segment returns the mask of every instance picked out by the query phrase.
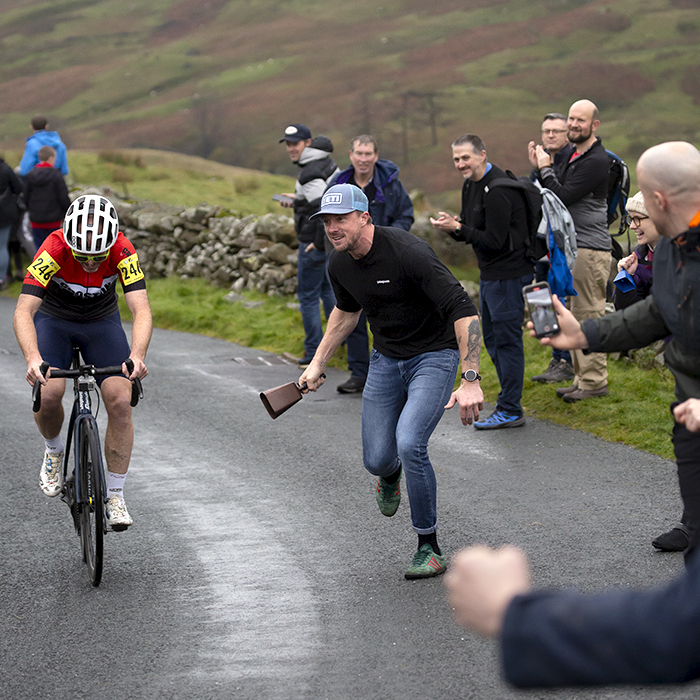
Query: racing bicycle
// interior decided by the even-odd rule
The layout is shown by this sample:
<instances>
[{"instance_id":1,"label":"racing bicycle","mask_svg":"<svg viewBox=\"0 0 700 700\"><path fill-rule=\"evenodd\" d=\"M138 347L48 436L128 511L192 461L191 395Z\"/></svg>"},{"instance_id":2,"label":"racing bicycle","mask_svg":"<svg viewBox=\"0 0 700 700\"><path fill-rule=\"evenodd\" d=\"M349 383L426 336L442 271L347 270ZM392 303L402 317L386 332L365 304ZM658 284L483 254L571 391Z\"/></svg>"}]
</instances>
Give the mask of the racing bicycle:
<instances>
[{"instance_id":1,"label":"racing bicycle","mask_svg":"<svg viewBox=\"0 0 700 700\"><path fill-rule=\"evenodd\" d=\"M75 529L80 538L83 561L87 564L90 579L93 586L99 586L103 568L103 536L108 531L105 509L106 486L98 426L92 411L91 392L95 392L99 411L99 400L100 396L95 377L124 375L121 366L98 368L88 364L81 364L79 347L74 346L72 366L69 370L51 369L51 378L73 378L74 400L69 422L63 470L63 486L61 498L69 506ZM132 387L131 405L135 407L144 394L140 380L135 377ZM34 412L39 412L41 404L41 383L36 381L33 388L32 399ZM69 457L72 443L74 448L74 468L71 475L67 476ZM45 361L40 367L44 377L50 367ZM133 362L128 358L125 363L129 372L133 372Z\"/></svg>"}]
</instances>

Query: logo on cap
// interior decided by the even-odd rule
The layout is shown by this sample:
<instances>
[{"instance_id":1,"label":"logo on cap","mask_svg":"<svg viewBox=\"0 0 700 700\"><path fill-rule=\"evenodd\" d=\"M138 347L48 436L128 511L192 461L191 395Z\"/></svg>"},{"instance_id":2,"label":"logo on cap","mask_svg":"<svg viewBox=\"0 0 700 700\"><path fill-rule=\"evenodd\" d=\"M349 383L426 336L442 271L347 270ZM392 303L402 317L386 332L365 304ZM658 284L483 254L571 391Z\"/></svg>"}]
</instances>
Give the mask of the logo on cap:
<instances>
[{"instance_id":1,"label":"logo on cap","mask_svg":"<svg viewBox=\"0 0 700 700\"><path fill-rule=\"evenodd\" d=\"M297 127L293 126L288 126L285 130L284 134L289 135L293 135L297 133L298 133L298 131Z\"/></svg>"},{"instance_id":2,"label":"logo on cap","mask_svg":"<svg viewBox=\"0 0 700 700\"><path fill-rule=\"evenodd\" d=\"M325 195L322 202L322 206L337 205L343 204L342 203L343 196L342 193L330 193Z\"/></svg>"}]
</instances>

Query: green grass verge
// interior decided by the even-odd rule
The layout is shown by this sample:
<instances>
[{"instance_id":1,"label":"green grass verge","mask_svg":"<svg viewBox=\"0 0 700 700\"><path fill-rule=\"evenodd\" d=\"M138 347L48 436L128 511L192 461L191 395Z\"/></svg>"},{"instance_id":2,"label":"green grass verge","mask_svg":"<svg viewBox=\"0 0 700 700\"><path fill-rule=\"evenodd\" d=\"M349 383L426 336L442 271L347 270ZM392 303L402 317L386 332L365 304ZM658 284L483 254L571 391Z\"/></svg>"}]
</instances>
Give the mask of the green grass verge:
<instances>
[{"instance_id":1,"label":"green grass verge","mask_svg":"<svg viewBox=\"0 0 700 700\"><path fill-rule=\"evenodd\" d=\"M669 371L662 367L646 369L622 359L608 361L610 396L573 404L566 404L555 396L556 385L544 385L533 382L528 378L545 370L551 356L550 351L525 334L526 361L523 406L528 415L591 433L607 441L622 443L645 450L669 459L673 458L670 437L672 422L668 407L673 398L674 381ZM303 333L299 311L286 306L294 300L249 293L244 294L249 300L264 302L260 307L246 309L239 303L230 303L224 300L227 291L210 286L202 280L182 280L171 278L149 280L149 291L155 322L158 327L218 337L242 345L276 353L287 351L299 356L303 355ZM482 349L481 367L482 385L488 403L495 403L499 388L495 370L486 352ZM346 369L345 350L341 348L329 365ZM126 319L129 312L123 309Z\"/></svg>"},{"instance_id":2,"label":"green grass verge","mask_svg":"<svg viewBox=\"0 0 700 700\"><path fill-rule=\"evenodd\" d=\"M662 367L645 368L622 359L608 359L610 396L568 405L555 396L556 385L544 385L533 382L528 378L545 370L551 356L550 352L525 333L525 375L523 406L527 415L590 433L610 442L617 442L648 451L668 459L673 459L670 437L672 422L668 406L673 399L674 381L669 371ZM303 333L299 311L288 306L294 299L265 296L251 292L244 293L248 300L263 303L251 309L225 300L227 290L211 286L202 280L149 279L149 295L156 327L217 337L244 346L280 354L286 351L298 356L303 355ZM482 349L481 365L482 385L486 401L495 403L499 388L495 370L486 352ZM330 366L346 369L346 352L342 347L331 360ZM21 284L15 282L3 295L18 296ZM125 319L130 319L130 315L120 296L120 308Z\"/></svg>"}]
</instances>

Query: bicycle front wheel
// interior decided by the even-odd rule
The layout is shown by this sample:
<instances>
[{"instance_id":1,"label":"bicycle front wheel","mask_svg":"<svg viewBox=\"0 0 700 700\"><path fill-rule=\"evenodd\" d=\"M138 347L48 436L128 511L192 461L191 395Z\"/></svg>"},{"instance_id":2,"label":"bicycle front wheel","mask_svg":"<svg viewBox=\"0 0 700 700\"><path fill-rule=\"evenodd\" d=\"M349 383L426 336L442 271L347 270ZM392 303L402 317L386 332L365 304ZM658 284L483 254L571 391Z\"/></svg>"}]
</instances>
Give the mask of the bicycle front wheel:
<instances>
[{"instance_id":1,"label":"bicycle front wheel","mask_svg":"<svg viewBox=\"0 0 700 700\"><path fill-rule=\"evenodd\" d=\"M103 480L103 469L98 430L94 418L90 416L80 421L77 441L80 457L79 471L80 485L80 533L83 558L88 567L89 575L93 586L98 586L101 579L103 564L103 542L105 517L104 513Z\"/></svg>"}]
</instances>

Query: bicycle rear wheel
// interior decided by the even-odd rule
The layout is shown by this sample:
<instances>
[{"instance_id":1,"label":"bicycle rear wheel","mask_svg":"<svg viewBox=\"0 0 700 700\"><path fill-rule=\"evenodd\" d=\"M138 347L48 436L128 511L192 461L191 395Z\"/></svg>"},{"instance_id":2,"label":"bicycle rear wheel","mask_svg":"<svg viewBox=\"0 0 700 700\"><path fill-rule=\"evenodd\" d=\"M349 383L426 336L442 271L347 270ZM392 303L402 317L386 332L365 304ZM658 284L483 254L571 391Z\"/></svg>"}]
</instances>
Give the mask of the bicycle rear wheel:
<instances>
[{"instance_id":1,"label":"bicycle rear wheel","mask_svg":"<svg viewBox=\"0 0 700 700\"><path fill-rule=\"evenodd\" d=\"M97 424L91 415L80 422L77 442L80 456L79 476L80 480L80 533L83 558L88 567L89 575L93 586L98 586L101 579L103 564L103 542L105 517L104 512L103 481L102 461Z\"/></svg>"}]
</instances>

